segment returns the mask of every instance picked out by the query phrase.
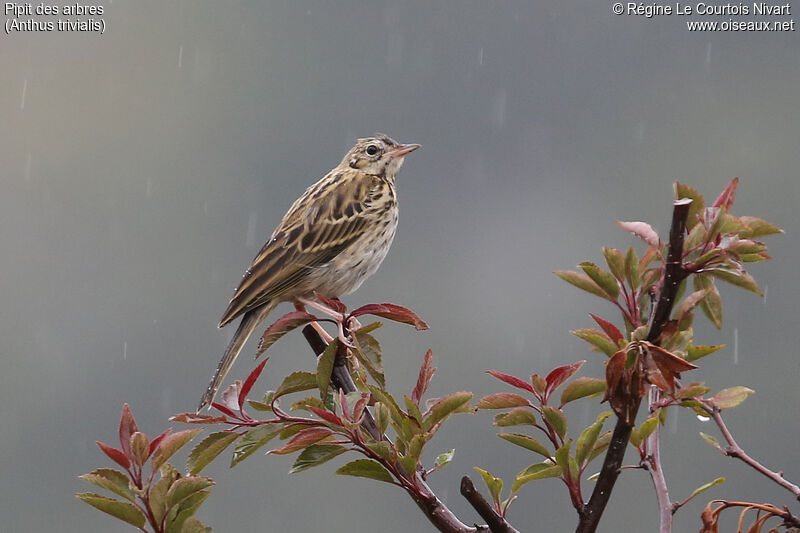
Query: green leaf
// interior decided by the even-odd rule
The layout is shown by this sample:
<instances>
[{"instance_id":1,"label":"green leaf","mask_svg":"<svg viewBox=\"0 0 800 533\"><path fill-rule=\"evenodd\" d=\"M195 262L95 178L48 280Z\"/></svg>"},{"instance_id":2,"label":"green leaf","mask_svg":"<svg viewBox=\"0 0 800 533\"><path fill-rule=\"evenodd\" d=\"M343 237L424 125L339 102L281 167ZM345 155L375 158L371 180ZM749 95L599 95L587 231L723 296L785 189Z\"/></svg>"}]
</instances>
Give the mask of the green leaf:
<instances>
[{"instance_id":1,"label":"green leaf","mask_svg":"<svg viewBox=\"0 0 800 533\"><path fill-rule=\"evenodd\" d=\"M563 280L581 289L604 299L610 299L603 289L599 286L588 276L584 274L572 271L565 271L555 271L554 274Z\"/></svg>"},{"instance_id":2,"label":"green leaf","mask_svg":"<svg viewBox=\"0 0 800 533\"><path fill-rule=\"evenodd\" d=\"M693 491L687 500L691 499L703 492L717 485L724 483L727 479L723 477L715 479L712 481L700 486Z\"/></svg>"},{"instance_id":3,"label":"green leaf","mask_svg":"<svg viewBox=\"0 0 800 533\"><path fill-rule=\"evenodd\" d=\"M604 353L609 356L613 355L620 348L603 332L593 328L583 328L581 329L573 330L569 332L577 337L590 343Z\"/></svg>"},{"instance_id":4,"label":"green leaf","mask_svg":"<svg viewBox=\"0 0 800 533\"><path fill-rule=\"evenodd\" d=\"M495 425L499 427L506 427L520 425L535 425L537 421L533 412L527 408L519 407L509 412L498 415L495 419Z\"/></svg>"},{"instance_id":5,"label":"green leaf","mask_svg":"<svg viewBox=\"0 0 800 533\"><path fill-rule=\"evenodd\" d=\"M130 438L131 453L135 463L139 466L144 465L148 458L149 454L150 442L149 437L145 434L137 431L132 434Z\"/></svg>"},{"instance_id":6,"label":"green leaf","mask_svg":"<svg viewBox=\"0 0 800 533\"><path fill-rule=\"evenodd\" d=\"M582 262L579 265L584 272L602 289L609 299L616 300L619 294L619 286L614 276L607 271L603 270L593 263L589 262Z\"/></svg>"},{"instance_id":7,"label":"green leaf","mask_svg":"<svg viewBox=\"0 0 800 533\"><path fill-rule=\"evenodd\" d=\"M641 282L640 278L639 261L634 249L630 246L626 252L625 261L625 271L629 286L635 290L639 288Z\"/></svg>"},{"instance_id":8,"label":"green leaf","mask_svg":"<svg viewBox=\"0 0 800 533\"><path fill-rule=\"evenodd\" d=\"M754 390L743 386L736 386L724 389L715 394L711 399L719 409L725 409L732 408L740 404L751 394L755 392Z\"/></svg>"},{"instance_id":9,"label":"green leaf","mask_svg":"<svg viewBox=\"0 0 800 533\"><path fill-rule=\"evenodd\" d=\"M710 270L711 274L715 277L744 289L755 293L760 296L764 296L753 276L743 269L733 268L726 268L722 265L719 265Z\"/></svg>"},{"instance_id":10,"label":"green leaf","mask_svg":"<svg viewBox=\"0 0 800 533\"><path fill-rule=\"evenodd\" d=\"M681 387L675 394L675 397L680 399L691 398L704 395L710 391L710 389L700 382L694 382Z\"/></svg>"},{"instance_id":11,"label":"green leaf","mask_svg":"<svg viewBox=\"0 0 800 533\"><path fill-rule=\"evenodd\" d=\"M377 339L370 335L363 328L354 335L354 342L357 348L353 352L356 358L367 371L375 382L383 389L386 385L382 362L382 349Z\"/></svg>"},{"instance_id":12,"label":"green leaf","mask_svg":"<svg viewBox=\"0 0 800 533\"><path fill-rule=\"evenodd\" d=\"M166 496L167 506L171 507L181 502L190 496L207 488L215 484L212 479L205 477L192 476L181 478L175 481L169 489Z\"/></svg>"},{"instance_id":13,"label":"green leaf","mask_svg":"<svg viewBox=\"0 0 800 533\"><path fill-rule=\"evenodd\" d=\"M567 421L563 412L559 409L544 405L542 408L542 415L545 421L555 430L558 435L562 438L566 435L567 427Z\"/></svg>"},{"instance_id":14,"label":"green leaf","mask_svg":"<svg viewBox=\"0 0 800 533\"><path fill-rule=\"evenodd\" d=\"M701 289L693 292L684 298L677 307L673 313L673 318L680 321L687 314L705 298L711 290L709 289Z\"/></svg>"},{"instance_id":15,"label":"green leaf","mask_svg":"<svg viewBox=\"0 0 800 533\"><path fill-rule=\"evenodd\" d=\"M688 253L706 241L706 230L702 223L694 226L684 240L684 254Z\"/></svg>"},{"instance_id":16,"label":"green leaf","mask_svg":"<svg viewBox=\"0 0 800 533\"><path fill-rule=\"evenodd\" d=\"M569 402L588 396L605 391L607 385L604 379L589 377L578 377L566 386L561 395L561 404L562 406Z\"/></svg>"},{"instance_id":17,"label":"green leaf","mask_svg":"<svg viewBox=\"0 0 800 533\"><path fill-rule=\"evenodd\" d=\"M221 431L223 432L212 433L200 442L190 453L187 464L187 469L191 475L196 475L212 461L241 435L235 432Z\"/></svg>"},{"instance_id":18,"label":"green leaf","mask_svg":"<svg viewBox=\"0 0 800 533\"><path fill-rule=\"evenodd\" d=\"M450 415L468 405L469 400L473 397L472 392L460 391L441 398L430 408L429 415L423 420L423 428L428 431L441 422Z\"/></svg>"},{"instance_id":19,"label":"green leaf","mask_svg":"<svg viewBox=\"0 0 800 533\"><path fill-rule=\"evenodd\" d=\"M182 527L179 533L212 533L212 529L204 525L195 517L191 516L184 522Z\"/></svg>"},{"instance_id":20,"label":"green leaf","mask_svg":"<svg viewBox=\"0 0 800 533\"><path fill-rule=\"evenodd\" d=\"M292 474L320 465L347 451L346 447L336 444L314 444L304 449L298 456L289 473Z\"/></svg>"},{"instance_id":21,"label":"green leaf","mask_svg":"<svg viewBox=\"0 0 800 533\"><path fill-rule=\"evenodd\" d=\"M703 432L699 432L700 435L706 443L719 450L723 450L722 449L717 439L713 436L707 434Z\"/></svg>"},{"instance_id":22,"label":"green leaf","mask_svg":"<svg viewBox=\"0 0 800 533\"><path fill-rule=\"evenodd\" d=\"M359 459L346 464L337 470L335 474L368 478L393 484L397 484L392 476L386 468L376 461L369 459Z\"/></svg>"},{"instance_id":23,"label":"green leaf","mask_svg":"<svg viewBox=\"0 0 800 533\"><path fill-rule=\"evenodd\" d=\"M537 374L533 374L531 377L531 383L535 392L540 395L543 395L547 387L547 383L545 379L541 376Z\"/></svg>"},{"instance_id":24,"label":"green leaf","mask_svg":"<svg viewBox=\"0 0 800 533\"><path fill-rule=\"evenodd\" d=\"M408 414L413 418L420 424L422 423L422 415L418 406L408 396L404 396L404 400Z\"/></svg>"},{"instance_id":25,"label":"green leaf","mask_svg":"<svg viewBox=\"0 0 800 533\"><path fill-rule=\"evenodd\" d=\"M713 280L708 274L698 274L694 276L694 286L696 290L708 290L707 296L700 301L700 306L706 316L718 329L722 329L722 303L721 298Z\"/></svg>"},{"instance_id":26,"label":"green leaf","mask_svg":"<svg viewBox=\"0 0 800 533\"><path fill-rule=\"evenodd\" d=\"M434 470L439 470L451 462L454 457L455 449L450 449L450 450L437 456L434 462Z\"/></svg>"},{"instance_id":27,"label":"green leaf","mask_svg":"<svg viewBox=\"0 0 800 533\"><path fill-rule=\"evenodd\" d=\"M284 395L297 392L314 389L318 387L316 375L310 372L295 372L286 376L275 392L273 398L276 399Z\"/></svg>"},{"instance_id":28,"label":"green leaf","mask_svg":"<svg viewBox=\"0 0 800 533\"><path fill-rule=\"evenodd\" d=\"M698 359L715 352L727 346L723 344L724 345L704 346L703 345L697 346L689 345L687 351L687 355L685 359L690 362Z\"/></svg>"},{"instance_id":29,"label":"green leaf","mask_svg":"<svg viewBox=\"0 0 800 533\"><path fill-rule=\"evenodd\" d=\"M329 409L326 403L321 400L317 397L306 397L293 403L290 408L291 411L302 410L310 412L312 407L323 410ZM315 375L311 374L313 381L313 389L317 389Z\"/></svg>"},{"instance_id":30,"label":"green leaf","mask_svg":"<svg viewBox=\"0 0 800 533\"><path fill-rule=\"evenodd\" d=\"M169 488L176 480L180 478L180 473L168 463L162 466L160 470L160 479L155 483L151 485L149 496L149 503L151 511L157 520L161 521L164 516L166 509L166 495Z\"/></svg>"},{"instance_id":31,"label":"green leaf","mask_svg":"<svg viewBox=\"0 0 800 533\"><path fill-rule=\"evenodd\" d=\"M608 448L613 434L612 430L608 430L600 435L597 439L586 461L587 465L589 463L604 451Z\"/></svg>"},{"instance_id":32,"label":"green leaf","mask_svg":"<svg viewBox=\"0 0 800 533\"><path fill-rule=\"evenodd\" d=\"M106 497L93 493L78 493L77 497L88 504L135 527L142 529L146 521L145 515L133 504Z\"/></svg>"},{"instance_id":33,"label":"green leaf","mask_svg":"<svg viewBox=\"0 0 800 533\"><path fill-rule=\"evenodd\" d=\"M367 447L377 454L386 461L391 462L396 461L396 454L390 442L382 441L371 441L366 444Z\"/></svg>"},{"instance_id":34,"label":"green leaf","mask_svg":"<svg viewBox=\"0 0 800 533\"><path fill-rule=\"evenodd\" d=\"M556 449L555 454L556 464L561 467L563 472L568 472L568 461L570 457L570 452L572 441L573 440L569 439L557 450Z\"/></svg>"},{"instance_id":35,"label":"green leaf","mask_svg":"<svg viewBox=\"0 0 800 533\"><path fill-rule=\"evenodd\" d=\"M562 467L546 462L535 464L530 466L516 476L512 485L512 492L516 492L523 486L529 482L536 480L557 477L561 476L562 472Z\"/></svg>"},{"instance_id":36,"label":"green leaf","mask_svg":"<svg viewBox=\"0 0 800 533\"><path fill-rule=\"evenodd\" d=\"M615 248L603 247L603 253L607 264L613 276L621 283L626 279L625 274L625 259L621 251Z\"/></svg>"},{"instance_id":37,"label":"green leaf","mask_svg":"<svg viewBox=\"0 0 800 533\"><path fill-rule=\"evenodd\" d=\"M502 492L503 482L501 478L495 477L485 470L475 467L474 467L481 475L488 489L494 503L499 507L501 492Z\"/></svg>"},{"instance_id":38,"label":"green leaf","mask_svg":"<svg viewBox=\"0 0 800 533\"><path fill-rule=\"evenodd\" d=\"M744 238L754 238L776 234L783 234L784 231L772 224L764 220L755 217L743 216L738 218L748 229L740 233L740 236Z\"/></svg>"},{"instance_id":39,"label":"green leaf","mask_svg":"<svg viewBox=\"0 0 800 533\"><path fill-rule=\"evenodd\" d=\"M210 495L210 491L204 491L196 492L185 499L168 512L166 528L166 533L183 533L186 521L190 519L199 507Z\"/></svg>"},{"instance_id":40,"label":"green leaf","mask_svg":"<svg viewBox=\"0 0 800 533\"><path fill-rule=\"evenodd\" d=\"M166 436L158 445L152 454L151 463L151 468L155 470L159 469L170 457L203 430L201 429L187 430L177 432Z\"/></svg>"},{"instance_id":41,"label":"green leaf","mask_svg":"<svg viewBox=\"0 0 800 533\"><path fill-rule=\"evenodd\" d=\"M234 449L230 467L233 467L251 455L269 442L282 431L283 427L282 425L275 427L269 424L264 424L249 430L238 442Z\"/></svg>"},{"instance_id":42,"label":"green leaf","mask_svg":"<svg viewBox=\"0 0 800 533\"><path fill-rule=\"evenodd\" d=\"M520 395L513 393L504 392L500 393L492 394L481 399L477 405L477 409L501 409L514 407L529 406L531 405L529 400Z\"/></svg>"},{"instance_id":43,"label":"green leaf","mask_svg":"<svg viewBox=\"0 0 800 533\"><path fill-rule=\"evenodd\" d=\"M323 399L327 396L333 367L339 342L338 339L333 339L318 359L316 373L316 381L320 394Z\"/></svg>"},{"instance_id":44,"label":"green leaf","mask_svg":"<svg viewBox=\"0 0 800 533\"><path fill-rule=\"evenodd\" d=\"M703 211L705 206L703 196L695 189L687 185L682 184L676 181L674 184L675 198L677 200L684 198L689 198L693 200L692 204L690 206L686 223L688 228L692 230L699 221L698 217Z\"/></svg>"},{"instance_id":45,"label":"green leaf","mask_svg":"<svg viewBox=\"0 0 800 533\"><path fill-rule=\"evenodd\" d=\"M639 447L656 429L659 421L657 416L652 416L643 422L640 427L632 432L630 440L631 444L635 447Z\"/></svg>"},{"instance_id":46,"label":"green leaf","mask_svg":"<svg viewBox=\"0 0 800 533\"><path fill-rule=\"evenodd\" d=\"M551 455L548 449L540 442L526 435L515 433L499 433L498 436L499 437L518 446L522 447L537 453L549 459Z\"/></svg>"},{"instance_id":47,"label":"green leaf","mask_svg":"<svg viewBox=\"0 0 800 533\"><path fill-rule=\"evenodd\" d=\"M575 459L579 467L583 467L589 454L593 448L603 427L605 420L613 414L609 412L605 412L598 416L597 421L585 429L580 436L576 444Z\"/></svg>"},{"instance_id":48,"label":"green leaf","mask_svg":"<svg viewBox=\"0 0 800 533\"><path fill-rule=\"evenodd\" d=\"M385 404L380 402L376 402L374 408L374 416L376 424L379 434L385 434L389 424L389 413L388 409Z\"/></svg>"},{"instance_id":49,"label":"green leaf","mask_svg":"<svg viewBox=\"0 0 800 533\"><path fill-rule=\"evenodd\" d=\"M78 476L81 479L100 487L110 491L131 501L135 501L135 495L131 487L131 482L127 475L117 470L108 468L95 469L92 473Z\"/></svg>"}]
</instances>

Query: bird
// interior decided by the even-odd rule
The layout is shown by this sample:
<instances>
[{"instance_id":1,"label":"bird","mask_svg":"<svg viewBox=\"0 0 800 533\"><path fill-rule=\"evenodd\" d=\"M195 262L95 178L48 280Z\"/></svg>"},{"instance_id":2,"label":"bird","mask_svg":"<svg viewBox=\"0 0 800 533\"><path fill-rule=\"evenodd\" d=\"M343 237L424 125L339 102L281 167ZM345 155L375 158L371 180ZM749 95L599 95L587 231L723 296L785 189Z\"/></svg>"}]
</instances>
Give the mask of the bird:
<instances>
[{"instance_id":1,"label":"bird","mask_svg":"<svg viewBox=\"0 0 800 533\"><path fill-rule=\"evenodd\" d=\"M222 328L241 316L241 320L220 361L214 375L199 404L198 412L212 403L218 389L250 335L280 302L291 302L301 311L307 305L338 318L341 337L343 316L320 302L316 295L326 298L336 298L354 291L377 270L387 254L395 235L398 222L398 210L395 178L408 154L420 148L419 144L402 144L383 134L358 139L339 164L306 190L292 205L245 272L218 325Z\"/></svg>"}]
</instances>

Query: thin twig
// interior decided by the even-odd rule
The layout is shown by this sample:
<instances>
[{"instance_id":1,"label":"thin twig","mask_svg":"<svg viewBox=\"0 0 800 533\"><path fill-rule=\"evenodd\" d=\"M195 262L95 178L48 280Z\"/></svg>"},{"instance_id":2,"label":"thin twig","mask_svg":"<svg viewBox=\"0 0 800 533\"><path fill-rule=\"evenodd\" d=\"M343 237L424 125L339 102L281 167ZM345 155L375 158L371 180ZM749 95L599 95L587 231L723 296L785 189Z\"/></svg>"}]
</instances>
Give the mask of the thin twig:
<instances>
[{"instance_id":1,"label":"thin twig","mask_svg":"<svg viewBox=\"0 0 800 533\"><path fill-rule=\"evenodd\" d=\"M800 486L790 482L784 478L782 472L776 472L769 469L756 460L749 456L738 444L735 440L721 417L721 410L714 406L704 403L704 408L714 420L728 444L728 446L722 449L723 453L729 457L738 458L753 468L779 485L790 491L800 501Z\"/></svg>"},{"instance_id":2,"label":"thin twig","mask_svg":"<svg viewBox=\"0 0 800 533\"><path fill-rule=\"evenodd\" d=\"M682 263L682 252L688 213L692 199L680 199L673 202L673 213L669 241L669 250L665 266L665 273L661 285L659 297L650 320L650 328L647 340L656 344L669 318L680 284L687 275ZM618 477L633 426L633 421L627 423L624 417L618 416L616 426L597 481L589 501L584 507L581 513L576 533L594 533L610 498L611 493ZM637 412L640 406L641 398L633 400L631 412Z\"/></svg>"},{"instance_id":3,"label":"thin twig","mask_svg":"<svg viewBox=\"0 0 800 533\"><path fill-rule=\"evenodd\" d=\"M668 489L661 463L660 450L659 425L656 423L656 429L647 437L647 451L648 455L643 463L649 472L655 488L659 510L659 533L670 533L672 529L672 516L676 510L670 500ZM651 386L649 393L649 402L652 414L654 411L652 406L660 401L661 392L656 386Z\"/></svg>"},{"instance_id":4,"label":"thin twig","mask_svg":"<svg viewBox=\"0 0 800 533\"><path fill-rule=\"evenodd\" d=\"M461 481L460 490L461 494L487 523L489 527L480 525L478 531L490 531L493 533L518 533L516 529L510 526L501 515L498 514L495 510L483 497L476 489L471 479L467 476L463 476Z\"/></svg>"}]
</instances>

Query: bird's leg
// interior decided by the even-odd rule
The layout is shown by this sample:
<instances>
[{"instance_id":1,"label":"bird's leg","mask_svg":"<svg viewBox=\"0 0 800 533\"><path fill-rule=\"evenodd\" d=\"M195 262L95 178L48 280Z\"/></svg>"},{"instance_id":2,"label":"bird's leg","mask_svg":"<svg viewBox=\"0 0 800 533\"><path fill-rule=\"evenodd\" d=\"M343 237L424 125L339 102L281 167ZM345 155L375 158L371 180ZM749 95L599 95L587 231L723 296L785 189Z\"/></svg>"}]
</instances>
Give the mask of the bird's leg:
<instances>
[{"instance_id":1,"label":"bird's leg","mask_svg":"<svg viewBox=\"0 0 800 533\"><path fill-rule=\"evenodd\" d=\"M317 301L305 298L300 297L296 298L297 302L315 309L331 317L336 321L338 330L338 337L339 341L349 348L353 348L354 346L346 337L344 333L344 323L346 319L345 315Z\"/></svg>"},{"instance_id":2,"label":"bird's leg","mask_svg":"<svg viewBox=\"0 0 800 533\"><path fill-rule=\"evenodd\" d=\"M363 326L362 325L358 320L356 317L350 316L348 322L349 328L352 332L359 329Z\"/></svg>"},{"instance_id":3,"label":"bird's leg","mask_svg":"<svg viewBox=\"0 0 800 533\"><path fill-rule=\"evenodd\" d=\"M322 337L325 342L329 344L333 339L321 325L318 322L314 321L310 323L310 324L315 331ZM299 302L295 302L294 306L297 311L307 312L303 304Z\"/></svg>"}]
</instances>

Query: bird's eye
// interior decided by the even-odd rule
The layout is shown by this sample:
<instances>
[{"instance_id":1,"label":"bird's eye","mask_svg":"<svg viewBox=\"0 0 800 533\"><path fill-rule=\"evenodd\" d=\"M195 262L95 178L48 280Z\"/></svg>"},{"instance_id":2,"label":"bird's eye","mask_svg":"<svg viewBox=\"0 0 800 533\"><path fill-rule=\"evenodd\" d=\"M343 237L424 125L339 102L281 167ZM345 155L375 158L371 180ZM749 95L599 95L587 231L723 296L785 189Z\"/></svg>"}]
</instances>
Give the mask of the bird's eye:
<instances>
[{"instance_id":1,"label":"bird's eye","mask_svg":"<svg viewBox=\"0 0 800 533\"><path fill-rule=\"evenodd\" d=\"M367 146L366 150L365 150L368 155L372 156L376 155L379 151L379 149L376 145L372 144L368 146Z\"/></svg>"}]
</instances>

